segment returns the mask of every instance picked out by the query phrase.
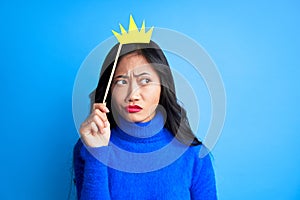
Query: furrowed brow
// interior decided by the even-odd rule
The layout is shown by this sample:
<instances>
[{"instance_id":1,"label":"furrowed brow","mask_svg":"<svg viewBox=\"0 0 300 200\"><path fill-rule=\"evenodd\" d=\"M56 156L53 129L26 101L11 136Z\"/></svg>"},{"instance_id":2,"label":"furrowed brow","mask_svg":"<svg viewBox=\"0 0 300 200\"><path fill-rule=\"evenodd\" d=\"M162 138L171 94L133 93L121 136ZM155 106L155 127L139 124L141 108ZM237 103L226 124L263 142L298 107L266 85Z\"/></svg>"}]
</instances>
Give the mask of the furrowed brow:
<instances>
[{"instance_id":1,"label":"furrowed brow","mask_svg":"<svg viewBox=\"0 0 300 200\"><path fill-rule=\"evenodd\" d=\"M151 75L149 73L145 72L143 72L143 73L135 75L135 74L132 76L137 77L145 75Z\"/></svg>"}]
</instances>

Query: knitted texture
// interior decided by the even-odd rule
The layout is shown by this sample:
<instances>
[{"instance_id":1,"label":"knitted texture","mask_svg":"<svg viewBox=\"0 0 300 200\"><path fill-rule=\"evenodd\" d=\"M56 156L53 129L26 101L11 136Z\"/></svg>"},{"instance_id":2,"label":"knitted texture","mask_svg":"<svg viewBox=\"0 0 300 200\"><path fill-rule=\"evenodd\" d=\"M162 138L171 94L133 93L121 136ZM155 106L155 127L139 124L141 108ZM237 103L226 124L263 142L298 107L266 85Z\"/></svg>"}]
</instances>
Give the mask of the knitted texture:
<instances>
[{"instance_id":1,"label":"knitted texture","mask_svg":"<svg viewBox=\"0 0 300 200\"><path fill-rule=\"evenodd\" d=\"M209 154L202 158L199 157L200 148L205 148L201 145L188 147L178 141L174 137L167 129L163 128L163 118L161 113L157 113L155 117L149 122L143 123L130 123L125 120L121 119L117 127L111 130L111 139L109 145L105 147L94 148L86 147L79 139L74 148L74 161L75 181L78 199L85 200L103 200L114 199L118 200L131 199L137 199L141 200L148 199L166 199L179 200L192 199L213 200L217 198L214 172Z\"/></svg>"}]
</instances>

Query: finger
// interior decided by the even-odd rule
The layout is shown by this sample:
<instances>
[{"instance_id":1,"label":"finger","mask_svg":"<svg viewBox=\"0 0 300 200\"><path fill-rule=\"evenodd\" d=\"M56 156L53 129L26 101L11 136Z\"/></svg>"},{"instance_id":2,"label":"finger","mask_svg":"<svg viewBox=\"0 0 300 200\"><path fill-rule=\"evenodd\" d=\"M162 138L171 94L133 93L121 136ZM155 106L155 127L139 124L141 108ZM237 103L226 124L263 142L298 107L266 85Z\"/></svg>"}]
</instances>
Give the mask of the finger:
<instances>
[{"instance_id":1,"label":"finger","mask_svg":"<svg viewBox=\"0 0 300 200\"><path fill-rule=\"evenodd\" d=\"M99 130L96 124L94 123L96 122L91 122L90 125L93 133L98 133Z\"/></svg>"},{"instance_id":2,"label":"finger","mask_svg":"<svg viewBox=\"0 0 300 200\"><path fill-rule=\"evenodd\" d=\"M94 112L95 116L96 114L103 122L105 127L107 124L108 119L106 113L102 113L99 109L95 109Z\"/></svg>"},{"instance_id":3,"label":"finger","mask_svg":"<svg viewBox=\"0 0 300 200\"><path fill-rule=\"evenodd\" d=\"M100 133L104 133L104 130L103 130L106 126L105 127L105 122L104 122L100 119L98 115L94 115L92 119L95 124L97 125L98 129L100 132Z\"/></svg>"},{"instance_id":4,"label":"finger","mask_svg":"<svg viewBox=\"0 0 300 200\"><path fill-rule=\"evenodd\" d=\"M110 112L108 108L107 109L106 104L100 103L94 103L93 106L93 110L98 109L103 112L108 113Z\"/></svg>"},{"instance_id":5,"label":"finger","mask_svg":"<svg viewBox=\"0 0 300 200\"><path fill-rule=\"evenodd\" d=\"M91 121L90 117L88 117L81 125L81 127L85 127L90 125Z\"/></svg>"},{"instance_id":6,"label":"finger","mask_svg":"<svg viewBox=\"0 0 300 200\"><path fill-rule=\"evenodd\" d=\"M103 128L103 133L104 133L110 132L110 125L109 122L105 128Z\"/></svg>"},{"instance_id":7,"label":"finger","mask_svg":"<svg viewBox=\"0 0 300 200\"><path fill-rule=\"evenodd\" d=\"M97 133L99 130L102 134L104 132L104 128L108 127L109 125L109 123L106 114L101 112L99 109L96 109L81 125L80 132L83 133ZM92 122L94 122L97 127L97 129L94 127L93 129L91 125Z\"/></svg>"},{"instance_id":8,"label":"finger","mask_svg":"<svg viewBox=\"0 0 300 200\"><path fill-rule=\"evenodd\" d=\"M89 119L86 120L86 121L81 124L80 129L80 134L85 135L92 133L93 133L94 130L92 129L91 125L92 121Z\"/></svg>"}]
</instances>

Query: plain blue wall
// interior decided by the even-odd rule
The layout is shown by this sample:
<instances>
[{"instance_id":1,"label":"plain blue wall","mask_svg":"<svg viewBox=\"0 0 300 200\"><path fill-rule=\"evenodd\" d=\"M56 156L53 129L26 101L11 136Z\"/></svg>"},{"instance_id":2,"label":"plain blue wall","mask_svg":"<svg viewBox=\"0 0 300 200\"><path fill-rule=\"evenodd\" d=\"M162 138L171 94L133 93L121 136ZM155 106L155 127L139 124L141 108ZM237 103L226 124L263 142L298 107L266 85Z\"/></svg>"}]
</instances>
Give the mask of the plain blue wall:
<instances>
[{"instance_id":1,"label":"plain blue wall","mask_svg":"<svg viewBox=\"0 0 300 200\"><path fill-rule=\"evenodd\" d=\"M299 5L298 1L253 1L246 3L239 1L181 1L154 1L113 1L104 3L99 1L74 1L59 3L51 1L1 1L0 6L1 90L1 134L0 199L66 199L70 186L72 148L78 137L72 115L72 90L77 71L88 53L101 42L112 35L110 29L118 29L117 23L121 22L126 26L130 12L134 15L138 23L145 18L147 24L176 30L193 38L206 49L218 67L225 85L227 96L227 111L226 122L221 136L213 151L219 197L220 200L247 199L300 199L299 110L299 75L300 70L299 51L300 22Z\"/></svg>"}]
</instances>

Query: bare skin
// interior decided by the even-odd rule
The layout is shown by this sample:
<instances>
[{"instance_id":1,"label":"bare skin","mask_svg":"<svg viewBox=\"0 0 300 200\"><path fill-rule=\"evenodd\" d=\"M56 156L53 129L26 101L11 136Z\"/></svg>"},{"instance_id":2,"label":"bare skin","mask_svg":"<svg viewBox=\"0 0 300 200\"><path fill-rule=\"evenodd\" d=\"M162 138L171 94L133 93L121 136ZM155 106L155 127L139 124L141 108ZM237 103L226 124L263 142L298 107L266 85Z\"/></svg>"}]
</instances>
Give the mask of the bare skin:
<instances>
[{"instance_id":1,"label":"bare skin","mask_svg":"<svg viewBox=\"0 0 300 200\"><path fill-rule=\"evenodd\" d=\"M87 119L81 124L80 133L81 137L86 145L90 147L96 147L107 146L109 142L110 136L110 124L108 120L106 115L109 111L105 104L99 103L95 103L93 106L93 111Z\"/></svg>"}]
</instances>

